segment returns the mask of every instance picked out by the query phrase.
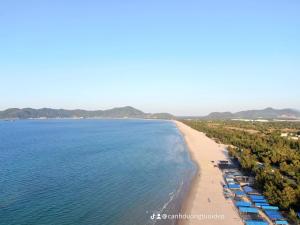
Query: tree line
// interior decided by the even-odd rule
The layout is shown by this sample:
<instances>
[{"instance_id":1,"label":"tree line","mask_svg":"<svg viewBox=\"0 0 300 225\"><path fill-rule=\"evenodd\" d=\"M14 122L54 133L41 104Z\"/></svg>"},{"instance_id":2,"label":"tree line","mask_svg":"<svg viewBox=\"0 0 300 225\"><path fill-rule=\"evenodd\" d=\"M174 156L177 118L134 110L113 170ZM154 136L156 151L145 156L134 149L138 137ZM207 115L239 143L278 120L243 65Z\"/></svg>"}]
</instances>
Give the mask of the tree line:
<instances>
[{"instance_id":1,"label":"tree line","mask_svg":"<svg viewBox=\"0 0 300 225\"><path fill-rule=\"evenodd\" d=\"M229 145L228 150L230 155L237 159L243 171L255 177L255 187L263 192L271 204L277 205L283 210L287 212L290 219L296 223L298 219L295 212L300 210L300 140L292 140L288 138L281 137L280 133L288 131L298 133L300 130L300 123L294 122L269 122L265 123L259 122L229 121L213 121L191 120L184 120L183 122L195 129L205 133L209 137L214 139L219 142Z\"/></svg>"}]
</instances>

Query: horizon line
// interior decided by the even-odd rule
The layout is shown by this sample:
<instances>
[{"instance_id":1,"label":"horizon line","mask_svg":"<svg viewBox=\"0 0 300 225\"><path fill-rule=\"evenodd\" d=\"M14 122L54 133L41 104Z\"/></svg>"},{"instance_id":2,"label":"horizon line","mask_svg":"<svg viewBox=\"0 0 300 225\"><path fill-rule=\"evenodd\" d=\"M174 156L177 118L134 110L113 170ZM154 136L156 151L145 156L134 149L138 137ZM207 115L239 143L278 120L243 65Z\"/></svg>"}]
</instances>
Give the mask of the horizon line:
<instances>
[{"instance_id":1,"label":"horizon line","mask_svg":"<svg viewBox=\"0 0 300 225\"><path fill-rule=\"evenodd\" d=\"M28 109L39 110L44 109L63 110L73 111L77 110L88 111L105 111L115 109L125 108L129 107L143 112L144 113L148 114L148 112L145 112L145 110L140 109L136 107L128 105L124 105L126 106L121 106L111 107L99 109L93 109L73 108L64 108L58 107L60 108L42 107L36 107L38 108L30 107L11 107L3 109L0 109L0 112L6 111L12 109L16 109L21 110ZM265 110L267 109L280 110L294 110L300 112L300 110L299 109L290 107L286 108L280 108L268 106L268 107L259 108L253 109L254 108L249 109L245 109L237 111L212 111L204 115L178 115L168 112L153 112L149 114L166 113L173 115L171 116L182 117L204 117L212 113L232 113L232 114L245 111Z\"/></svg>"}]
</instances>

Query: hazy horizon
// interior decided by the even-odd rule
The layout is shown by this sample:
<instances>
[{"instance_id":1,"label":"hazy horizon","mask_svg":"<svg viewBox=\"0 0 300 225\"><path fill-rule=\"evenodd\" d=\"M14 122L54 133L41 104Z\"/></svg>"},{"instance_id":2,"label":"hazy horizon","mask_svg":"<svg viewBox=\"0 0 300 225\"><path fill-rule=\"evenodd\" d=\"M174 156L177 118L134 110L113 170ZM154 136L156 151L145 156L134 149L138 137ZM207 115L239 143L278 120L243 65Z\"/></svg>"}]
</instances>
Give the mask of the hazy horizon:
<instances>
[{"instance_id":1,"label":"hazy horizon","mask_svg":"<svg viewBox=\"0 0 300 225\"><path fill-rule=\"evenodd\" d=\"M0 93L1 97L0 110L15 107L82 109L105 109L127 105L152 113L159 112L167 112L177 115L203 115L217 111L229 111L234 112L251 109L262 109L267 107L300 109L300 44L300 2L295 0L287 1L243 1L231 0L226 2L218 0L208 2L190 1L155 1L147 2L125 1L112 1L108 2L96 1L79 2L69 1L35 1L17 2L11 1L3 3L0 15L0 72L1 76Z\"/></svg>"},{"instance_id":2,"label":"hazy horizon","mask_svg":"<svg viewBox=\"0 0 300 225\"><path fill-rule=\"evenodd\" d=\"M218 112L222 112L220 113L227 112L236 113L241 111L256 110L262 110L268 108L272 108L277 110L286 109L292 109L300 112L300 110L295 108L276 108L268 106L269 107L259 108L255 108L245 109L238 111L228 111L230 110L224 111L214 111L204 114L195 114L179 115L175 114L165 111L148 112L142 109L133 106L129 106L128 105L124 106L119 106L108 108L89 109L81 108L62 108L44 107L39 108L27 107L12 107L4 109L0 109L0 111L3 111L9 109L16 108L23 109L25 108L40 109L46 108L58 110L60 109L67 110L85 110L90 111L105 110L109 110L115 108L132 107L138 110L140 110L144 112L145 113L169 113L175 116L206 116L211 113Z\"/></svg>"}]
</instances>

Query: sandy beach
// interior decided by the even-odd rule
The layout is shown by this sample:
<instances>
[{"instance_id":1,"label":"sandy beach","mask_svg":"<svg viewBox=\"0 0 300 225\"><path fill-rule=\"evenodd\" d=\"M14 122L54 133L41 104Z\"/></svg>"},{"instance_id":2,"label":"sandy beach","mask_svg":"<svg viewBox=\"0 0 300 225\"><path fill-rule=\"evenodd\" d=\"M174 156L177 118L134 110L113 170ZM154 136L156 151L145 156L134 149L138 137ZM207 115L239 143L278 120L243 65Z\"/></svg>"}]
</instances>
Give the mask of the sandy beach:
<instances>
[{"instance_id":1,"label":"sandy beach","mask_svg":"<svg viewBox=\"0 0 300 225\"><path fill-rule=\"evenodd\" d=\"M214 166L218 160L226 160L226 153L224 150L225 146L218 144L211 139L205 136L205 134L195 130L180 122L175 121L176 125L183 135L190 151L191 156L198 166L198 171L186 200L183 205L182 213L195 216L195 214L199 218L184 219L179 221L179 225L242 225L243 223L231 199L226 200L223 194L223 186L224 182L221 171L216 167Z\"/></svg>"}]
</instances>

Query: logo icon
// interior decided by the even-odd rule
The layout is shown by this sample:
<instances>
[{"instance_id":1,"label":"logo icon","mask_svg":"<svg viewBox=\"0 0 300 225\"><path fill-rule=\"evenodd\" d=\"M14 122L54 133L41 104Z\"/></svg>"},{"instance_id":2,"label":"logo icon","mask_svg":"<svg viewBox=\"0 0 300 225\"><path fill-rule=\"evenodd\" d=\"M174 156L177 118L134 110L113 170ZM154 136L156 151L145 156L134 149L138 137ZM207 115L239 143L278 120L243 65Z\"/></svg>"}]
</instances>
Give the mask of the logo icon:
<instances>
[{"instance_id":1,"label":"logo icon","mask_svg":"<svg viewBox=\"0 0 300 225\"><path fill-rule=\"evenodd\" d=\"M159 213L155 214L157 213L153 213L150 217L151 220L159 220L163 219L161 218L161 214Z\"/></svg>"}]
</instances>

